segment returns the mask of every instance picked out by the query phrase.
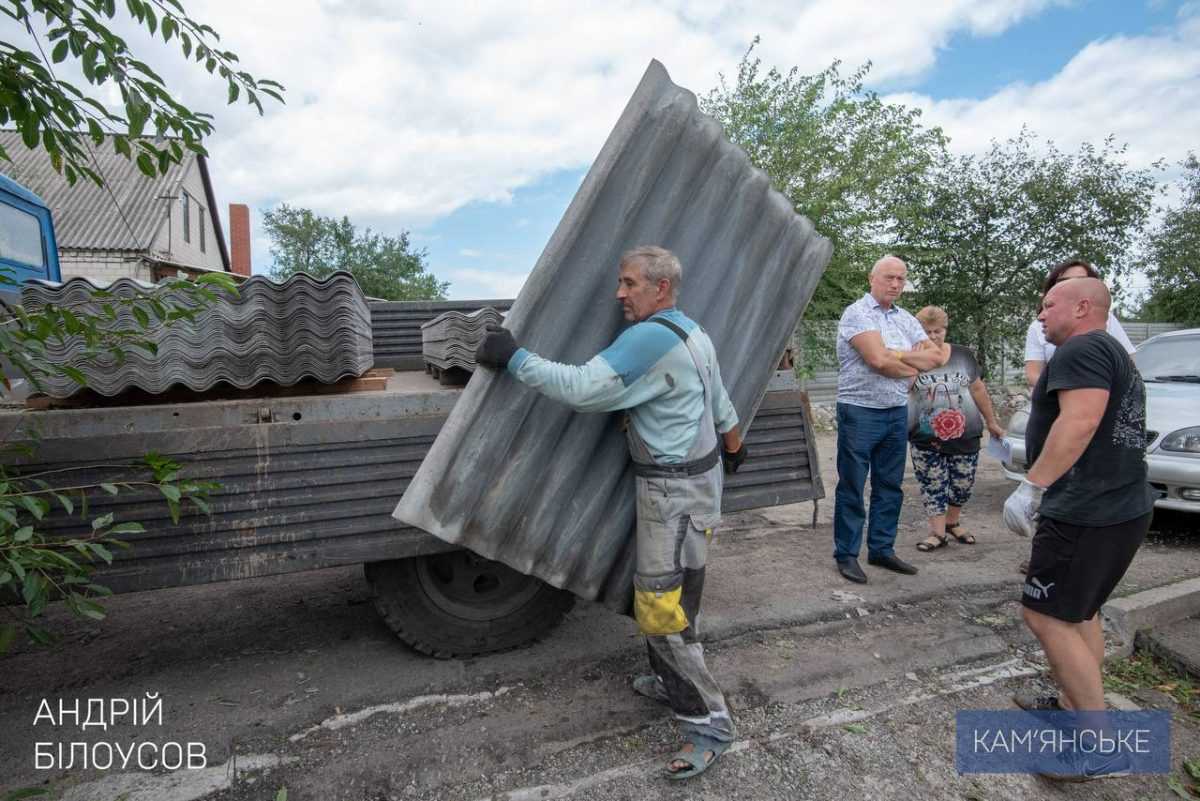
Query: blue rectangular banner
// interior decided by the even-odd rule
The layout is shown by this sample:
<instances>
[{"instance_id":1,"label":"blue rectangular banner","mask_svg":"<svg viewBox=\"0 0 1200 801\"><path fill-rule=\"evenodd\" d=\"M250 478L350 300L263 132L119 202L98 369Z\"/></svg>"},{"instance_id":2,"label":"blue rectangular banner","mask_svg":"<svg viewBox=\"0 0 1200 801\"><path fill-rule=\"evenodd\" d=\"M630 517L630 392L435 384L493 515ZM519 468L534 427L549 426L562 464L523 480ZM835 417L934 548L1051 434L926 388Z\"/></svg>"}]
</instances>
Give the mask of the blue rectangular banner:
<instances>
[{"instance_id":1,"label":"blue rectangular banner","mask_svg":"<svg viewBox=\"0 0 1200 801\"><path fill-rule=\"evenodd\" d=\"M1065 776L1125 775L1131 773L1167 773L1170 769L1170 715L1167 711L1151 710L1078 713L1060 711L1032 713L1024 710L978 711L959 711L956 716L956 768L961 773L1030 773Z\"/></svg>"}]
</instances>

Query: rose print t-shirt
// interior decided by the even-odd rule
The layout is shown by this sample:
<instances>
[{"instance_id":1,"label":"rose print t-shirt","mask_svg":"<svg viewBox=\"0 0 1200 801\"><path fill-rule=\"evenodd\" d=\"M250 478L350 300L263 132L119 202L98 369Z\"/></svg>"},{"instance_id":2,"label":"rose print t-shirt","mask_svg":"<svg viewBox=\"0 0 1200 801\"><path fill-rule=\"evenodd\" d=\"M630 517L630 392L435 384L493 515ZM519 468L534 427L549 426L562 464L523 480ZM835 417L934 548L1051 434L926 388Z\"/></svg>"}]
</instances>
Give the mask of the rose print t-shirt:
<instances>
[{"instance_id":1,"label":"rose print t-shirt","mask_svg":"<svg viewBox=\"0 0 1200 801\"><path fill-rule=\"evenodd\" d=\"M947 365L918 375L909 390L908 423L909 440L914 447L942 452L951 455L960 455L978 452L984 426L982 417L969 391L971 384L979 378L979 367L972 351L962 346L951 345L951 355Z\"/></svg>"}]
</instances>

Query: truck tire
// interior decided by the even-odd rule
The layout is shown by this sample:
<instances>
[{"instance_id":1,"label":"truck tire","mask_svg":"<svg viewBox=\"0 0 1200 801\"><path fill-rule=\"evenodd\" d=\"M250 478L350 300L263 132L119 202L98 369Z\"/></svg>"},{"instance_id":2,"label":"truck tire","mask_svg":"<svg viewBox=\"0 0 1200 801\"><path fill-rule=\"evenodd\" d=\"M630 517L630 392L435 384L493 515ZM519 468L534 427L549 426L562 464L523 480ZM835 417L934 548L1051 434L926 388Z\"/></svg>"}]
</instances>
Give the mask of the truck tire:
<instances>
[{"instance_id":1,"label":"truck tire","mask_svg":"<svg viewBox=\"0 0 1200 801\"><path fill-rule=\"evenodd\" d=\"M529 643L553 629L574 605L574 595L464 549L444 553L364 564L364 570L379 614L398 637L414 649L437 658L451 658L509 650Z\"/></svg>"}]
</instances>

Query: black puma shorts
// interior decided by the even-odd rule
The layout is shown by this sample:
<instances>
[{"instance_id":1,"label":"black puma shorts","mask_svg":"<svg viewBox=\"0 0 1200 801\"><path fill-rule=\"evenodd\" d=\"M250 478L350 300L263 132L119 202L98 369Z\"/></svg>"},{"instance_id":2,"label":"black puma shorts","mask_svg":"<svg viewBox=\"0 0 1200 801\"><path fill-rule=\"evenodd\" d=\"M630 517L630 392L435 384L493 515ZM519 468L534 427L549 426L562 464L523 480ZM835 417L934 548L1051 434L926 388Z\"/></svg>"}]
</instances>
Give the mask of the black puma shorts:
<instances>
[{"instance_id":1,"label":"black puma shorts","mask_svg":"<svg viewBox=\"0 0 1200 801\"><path fill-rule=\"evenodd\" d=\"M1032 541L1032 551L1023 590L1022 602L1025 607L1066 622L1077 623L1090 619L1098 612L1125 573L1148 530L1153 513L1114 525L1099 527L1084 527L1042 517Z\"/></svg>"}]
</instances>

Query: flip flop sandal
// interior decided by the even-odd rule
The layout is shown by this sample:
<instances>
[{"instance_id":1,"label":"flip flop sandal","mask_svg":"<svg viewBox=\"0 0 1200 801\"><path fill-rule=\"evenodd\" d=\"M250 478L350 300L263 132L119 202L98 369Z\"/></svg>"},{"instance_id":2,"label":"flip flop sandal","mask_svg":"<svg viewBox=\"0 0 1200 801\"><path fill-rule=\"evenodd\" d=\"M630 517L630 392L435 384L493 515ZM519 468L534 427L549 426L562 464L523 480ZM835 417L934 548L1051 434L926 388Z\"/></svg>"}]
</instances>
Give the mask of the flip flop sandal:
<instances>
[{"instance_id":1,"label":"flip flop sandal","mask_svg":"<svg viewBox=\"0 0 1200 801\"><path fill-rule=\"evenodd\" d=\"M672 780L682 780L696 776L704 772L715 763L720 756L729 748L732 743L697 734L689 734L686 741L692 745L692 751L686 751L680 750L667 761L667 777ZM671 766L675 761L687 762L688 766L675 771L671 771ZM705 755L709 752L713 753L711 759L706 760Z\"/></svg>"},{"instance_id":2,"label":"flip flop sandal","mask_svg":"<svg viewBox=\"0 0 1200 801\"><path fill-rule=\"evenodd\" d=\"M916 545L917 550L923 552L929 552L948 546L948 537L944 536L940 537L931 534L924 541L920 542Z\"/></svg>"},{"instance_id":3,"label":"flip flop sandal","mask_svg":"<svg viewBox=\"0 0 1200 801\"><path fill-rule=\"evenodd\" d=\"M669 699L662 681L655 674L638 676L634 679L632 685L635 692L654 701L665 704L669 703Z\"/></svg>"},{"instance_id":4,"label":"flip flop sandal","mask_svg":"<svg viewBox=\"0 0 1200 801\"><path fill-rule=\"evenodd\" d=\"M976 539L972 534L965 530L967 528L959 522L955 524L946 526L946 532L955 539L958 544L976 544ZM959 533L958 529L964 529L963 533Z\"/></svg>"}]
</instances>

